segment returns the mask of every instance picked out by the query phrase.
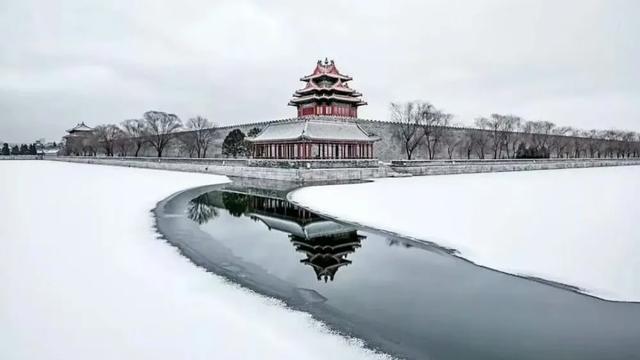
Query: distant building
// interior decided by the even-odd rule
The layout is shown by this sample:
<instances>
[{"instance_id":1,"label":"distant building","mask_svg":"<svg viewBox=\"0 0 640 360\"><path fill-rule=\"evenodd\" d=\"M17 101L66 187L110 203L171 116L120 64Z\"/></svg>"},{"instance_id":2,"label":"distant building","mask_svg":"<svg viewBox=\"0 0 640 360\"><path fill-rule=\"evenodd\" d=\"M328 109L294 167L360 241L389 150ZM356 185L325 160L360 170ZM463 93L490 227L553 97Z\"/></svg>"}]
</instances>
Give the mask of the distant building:
<instances>
[{"instance_id":1,"label":"distant building","mask_svg":"<svg viewBox=\"0 0 640 360\"><path fill-rule=\"evenodd\" d=\"M258 135L246 139L251 143L251 156L255 158L275 159L374 159L373 143L380 139L369 135L356 123L358 107L367 104L361 99L362 94L349 87L347 82L353 79L349 75L340 74L333 61L324 60L318 62L312 74L300 79L307 83L304 88L296 91L288 104L297 108L298 118L268 124Z\"/></svg>"},{"instance_id":2,"label":"distant building","mask_svg":"<svg viewBox=\"0 0 640 360\"><path fill-rule=\"evenodd\" d=\"M97 151L93 137L94 129L88 126L83 121L65 132L69 133L63 137L64 145L64 153L67 155L95 155Z\"/></svg>"},{"instance_id":3,"label":"distant building","mask_svg":"<svg viewBox=\"0 0 640 360\"><path fill-rule=\"evenodd\" d=\"M64 138L81 136L85 136L93 134L94 129L88 126L83 122L81 122L72 128L65 131L69 134L64 136Z\"/></svg>"}]
</instances>

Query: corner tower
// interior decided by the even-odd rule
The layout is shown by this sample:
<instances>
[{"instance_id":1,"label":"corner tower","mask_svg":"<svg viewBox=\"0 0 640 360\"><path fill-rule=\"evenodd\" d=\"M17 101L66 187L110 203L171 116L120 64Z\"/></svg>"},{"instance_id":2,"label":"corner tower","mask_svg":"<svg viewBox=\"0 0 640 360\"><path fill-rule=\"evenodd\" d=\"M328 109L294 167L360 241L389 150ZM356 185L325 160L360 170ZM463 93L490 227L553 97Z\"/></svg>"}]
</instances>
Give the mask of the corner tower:
<instances>
[{"instance_id":1,"label":"corner tower","mask_svg":"<svg viewBox=\"0 0 640 360\"><path fill-rule=\"evenodd\" d=\"M297 107L297 116L326 116L357 117L357 107L368 104L361 99L362 94L351 88L347 84L352 78L339 72L333 60L329 61L325 58L324 62L318 61L315 69L312 74L303 77L299 79L307 84L303 89L296 90L288 105Z\"/></svg>"}]
</instances>

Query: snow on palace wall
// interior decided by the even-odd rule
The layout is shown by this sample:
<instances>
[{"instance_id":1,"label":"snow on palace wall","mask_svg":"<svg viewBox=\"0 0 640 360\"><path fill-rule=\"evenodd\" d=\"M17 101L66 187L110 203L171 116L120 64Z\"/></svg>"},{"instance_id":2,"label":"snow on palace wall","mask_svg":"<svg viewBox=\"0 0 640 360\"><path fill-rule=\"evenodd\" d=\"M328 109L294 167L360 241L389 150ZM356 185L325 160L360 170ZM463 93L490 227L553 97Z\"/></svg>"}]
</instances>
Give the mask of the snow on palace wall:
<instances>
[{"instance_id":1,"label":"snow on palace wall","mask_svg":"<svg viewBox=\"0 0 640 360\"><path fill-rule=\"evenodd\" d=\"M401 124L393 122L364 119L355 119L359 126L369 134L381 138L374 145L374 156L383 161L407 159L401 134ZM612 149L617 142L613 140L604 140L570 136L548 135L548 142L550 147L556 146L558 151L552 150L551 157L570 157L574 158L583 157L618 157ZM452 158L456 159L479 158L482 151L487 159L493 157L489 140L481 150L477 145L470 148L465 144L471 137L482 138L491 138L491 131L473 128L457 127L445 127L443 136L451 137L459 142L452 154ZM226 136L234 129L239 129L246 135L252 129L256 128L261 130L268 124L277 122L288 121L292 119L282 119L269 121L219 127L214 130L213 141L206 157L217 158L222 157L222 144ZM180 147L180 141L175 141L164 156L171 157L186 157L189 155ZM515 132L511 134L525 144L530 145L533 141L534 134ZM413 159L428 159L427 148L423 142L415 151ZM441 144L435 154L434 159L448 159L449 155L445 145ZM635 142L630 150L630 157L640 157L640 143ZM156 156L154 150L146 146L141 156Z\"/></svg>"}]
</instances>

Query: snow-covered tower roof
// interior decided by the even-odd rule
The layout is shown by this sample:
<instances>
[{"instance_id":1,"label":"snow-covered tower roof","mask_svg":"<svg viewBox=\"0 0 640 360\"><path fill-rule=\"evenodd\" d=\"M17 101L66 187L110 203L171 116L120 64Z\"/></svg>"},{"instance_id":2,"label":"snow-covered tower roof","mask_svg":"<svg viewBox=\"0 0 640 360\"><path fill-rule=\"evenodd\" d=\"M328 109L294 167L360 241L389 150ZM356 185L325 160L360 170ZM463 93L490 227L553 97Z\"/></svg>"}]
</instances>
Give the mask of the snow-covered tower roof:
<instances>
[{"instance_id":1,"label":"snow-covered tower roof","mask_svg":"<svg viewBox=\"0 0 640 360\"><path fill-rule=\"evenodd\" d=\"M324 62L318 61L314 70L311 74L303 77L300 80L306 83L305 87L296 91L293 95L293 98L289 101L289 105L297 107L299 116L323 115L353 117L357 117L357 107L368 104L361 99L362 94L349 87L348 82L352 80L350 76L340 73L333 60L329 61L325 58Z\"/></svg>"},{"instance_id":2,"label":"snow-covered tower roof","mask_svg":"<svg viewBox=\"0 0 640 360\"><path fill-rule=\"evenodd\" d=\"M70 134L81 133L89 133L93 131L94 129L88 126L83 122L81 122L72 128L65 131Z\"/></svg>"}]
</instances>

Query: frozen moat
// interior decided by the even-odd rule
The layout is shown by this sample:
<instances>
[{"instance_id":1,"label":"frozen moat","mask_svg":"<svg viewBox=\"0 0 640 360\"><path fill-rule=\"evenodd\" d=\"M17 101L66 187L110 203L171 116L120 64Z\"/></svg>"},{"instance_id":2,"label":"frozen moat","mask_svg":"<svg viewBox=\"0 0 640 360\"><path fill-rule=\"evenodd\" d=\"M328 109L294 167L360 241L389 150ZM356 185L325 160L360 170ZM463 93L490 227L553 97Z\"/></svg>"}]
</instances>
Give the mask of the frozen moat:
<instances>
[{"instance_id":1,"label":"frozen moat","mask_svg":"<svg viewBox=\"0 0 640 360\"><path fill-rule=\"evenodd\" d=\"M308 312L341 333L363 339L371 347L403 358L466 359L538 359L543 358L570 359L634 358L640 351L640 304L603 301L562 286L523 278L480 267L450 254L448 250L344 223L335 222L285 201L284 191L257 191L232 184L220 187L198 188L181 193L162 202L156 210L160 232L195 263L257 292L282 300L292 308Z\"/></svg>"}]
</instances>

